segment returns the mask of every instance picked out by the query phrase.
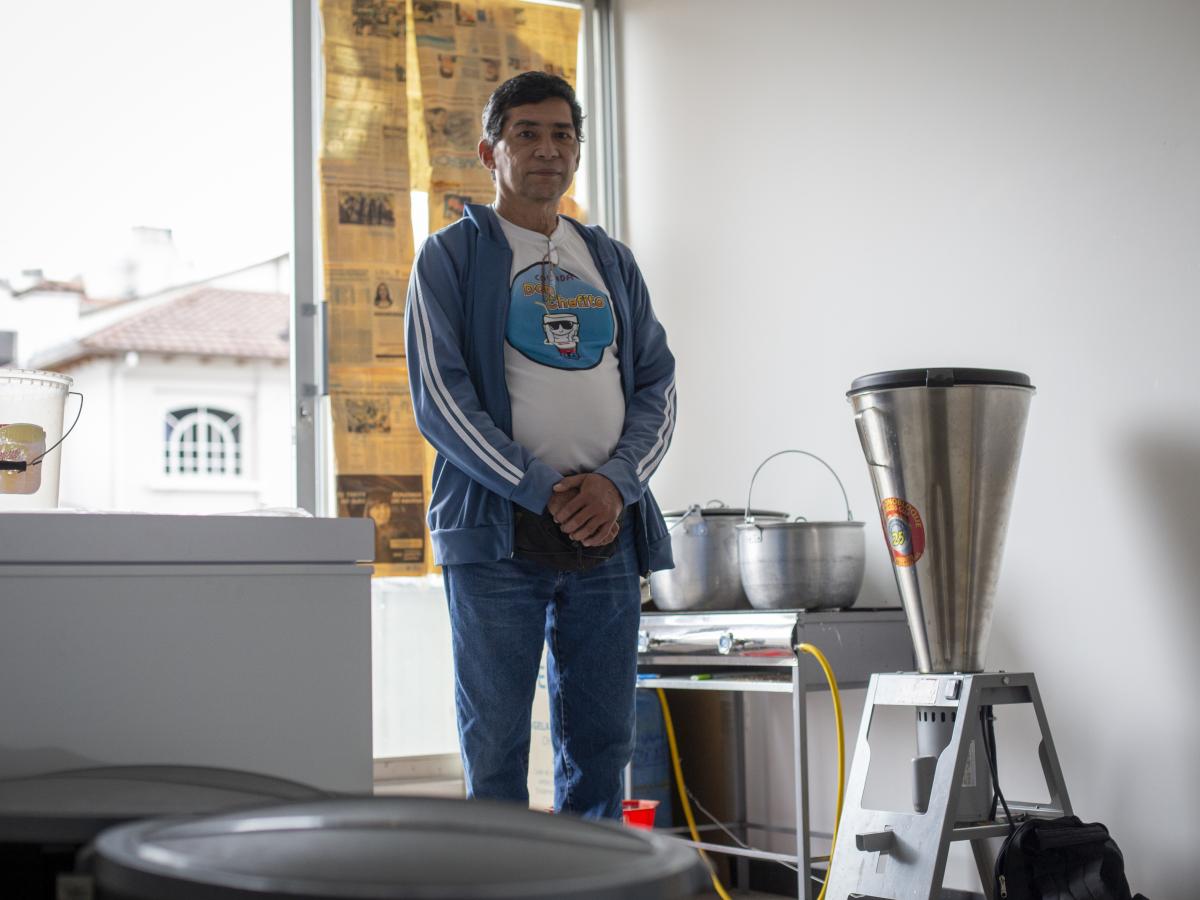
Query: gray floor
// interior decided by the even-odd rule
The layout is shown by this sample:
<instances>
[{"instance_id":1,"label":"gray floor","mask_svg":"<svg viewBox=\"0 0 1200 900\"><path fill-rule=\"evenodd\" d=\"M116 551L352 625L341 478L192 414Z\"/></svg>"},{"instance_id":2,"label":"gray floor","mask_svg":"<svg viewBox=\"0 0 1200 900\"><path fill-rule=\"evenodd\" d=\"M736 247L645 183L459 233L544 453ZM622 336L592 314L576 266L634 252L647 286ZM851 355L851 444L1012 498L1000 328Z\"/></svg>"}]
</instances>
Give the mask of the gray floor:
<instances>
[{"instance_id":1,"label":"gray floor","mask_svg":"<svg viewBox=\"0 0 1200 900\"><path fill-rule=\"evenodd\" d=\"M464 786L461 779L430 778L375 781L374 792L377 796L382 795L426 796L464 798Z\"/></svg>"},{"instance_id":2,"label":"gray floor","mask_svg":"<svg viewBox=\"0 0 1200 900\"><path fill-rule=\"evenodd\" d=\"M375 785L375 794L382 795L456 797L460 798L464 796L463 780L453 772L454 763L440 758L430 758L413 766L392 767L389 771L388 765L377 765ZM740 900L779 900L783 895L750 891L732 890L729 895ZM940 900L983 900L982 895L963 891L945 890ZM699 894L697 900L720 900L719 895L714 892Z\"/></svg>"}]
</instances>

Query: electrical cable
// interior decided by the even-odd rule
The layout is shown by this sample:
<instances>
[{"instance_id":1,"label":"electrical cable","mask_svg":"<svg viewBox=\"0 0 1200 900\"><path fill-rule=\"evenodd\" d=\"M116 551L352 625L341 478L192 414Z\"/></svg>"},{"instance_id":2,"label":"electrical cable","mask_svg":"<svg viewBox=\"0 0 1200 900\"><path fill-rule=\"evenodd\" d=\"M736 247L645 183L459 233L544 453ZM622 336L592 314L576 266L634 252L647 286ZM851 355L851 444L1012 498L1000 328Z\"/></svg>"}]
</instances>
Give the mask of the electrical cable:
<instances>
[{"instance_id":1,"label":"electrical cable","mask_svg":"<svg viewBox=\"0 0 1200 900\"><path fill-rule=\"evenodd\" d=\"M721 822L709 811L703 805L693 791L689 787L688 796L695 807L731 840L735 844L743 849L755 851L758 849L740 839ZM771 860L795 873L799 874L799 867L782 860ZM813 862L827 862L830 858L826 856L810 857ZM814 880L821 881L820 877Z\"/></svg>"},{"instance_id":2,"label":"electrical cable","mask_svg":"<svg viewBox=\"0 0 1200 900\"><path fill-rule=\"evenodd\" d=\"M983 728L983 740L985 755L990 753L993 758L998 756L993 725L995 718L993 709L986 715L986 722ZM992 775L993 793L989 808L988 821L995 821L1000 795L997 785L998 758ZM993 771L993 765L989 760L989 772ZM983 711L981 707L981 722L984 721Z\"/></svg>"},{"instance_id":3,"label":"electrical cable","mask_svg":"<svg viewBox=\"0 0 1200 900\"><path fill-rule=\"evenodd\" d=\"M660 703L678 792L691 837L696 843L700 843L699 833L695 821L683 776L673 724L665 693L662 688L658 688L657 693ZM715 890L721 900L732 900L717 876L712 863L703 849L697 848L698 852L708 868L711 880Z\"/></svg>"},{"instance_id":4,"label":"electrical cable","mask_svg":"<svg viewBox=\"0 0 1200 900\"><path fill-rule=\"evenodd\" d=\"M845 742L842 709L837 683L832 668L823 653L814 645L802 642L796 649L814 657L822 669L830 689L834 714L838 756L836 810L829 857L832 862L844 799L845 761ZM691 794L684 781L678 748L668 702L663 688L656 688L662 711L677 789L690 834L694 842L701 843L690 801ZM723 900L732 900L717 877L708 855L701 849L697 848L709 869L711 879L718 896ZM823 900L829 881L828 868L817 900ZM720 823L705 809L704 813L720 827ZM810 874L812 881L817 879Z\"/></svg>"},{"instance_id":5,"label":"electrical cable","mask_svg":"<svg viewBox=\"0 0 1200 900\"><path fill-rule=\"evenodd\" d=\"M809 643L797 644L797 650L813 656L821 667L830 689L835 721L838 761L835 817L829 853L830 863L817 900L824 900L829 881L839 828L844 799L845 763L845 740L842 708L836 679L828 661L820 649Z\"/></svg>"},{"instance_id":6,"label":"electrical cable","mask_svg":"<svg viewBox=\"0 0 1200 900\"><path fill-rule=\"evenodd\" d=\"M704 816L717 828L721 831L736 845L743 849L750 850L756 849L739 838L712 814L702 803L692 790L688 788L687 793L691 802L700 813ZM798 872L797 868L779 860L780 865L793 869L792 871Z\"/></svg>"},{"instance_id":7,"label":"electrical cable","mask_svg":"<svg viewBox=\"0 0 1200 900\"><path fill-rule=\"evenodd\" d=\"M996 752L993 709L990 705L980 707L980 720L983 733L982 742L993 784L994 795L1003 807L1010 833L1015 832L1015 826L1012 815L999 785Z\"/></svg>"}]
</instances>

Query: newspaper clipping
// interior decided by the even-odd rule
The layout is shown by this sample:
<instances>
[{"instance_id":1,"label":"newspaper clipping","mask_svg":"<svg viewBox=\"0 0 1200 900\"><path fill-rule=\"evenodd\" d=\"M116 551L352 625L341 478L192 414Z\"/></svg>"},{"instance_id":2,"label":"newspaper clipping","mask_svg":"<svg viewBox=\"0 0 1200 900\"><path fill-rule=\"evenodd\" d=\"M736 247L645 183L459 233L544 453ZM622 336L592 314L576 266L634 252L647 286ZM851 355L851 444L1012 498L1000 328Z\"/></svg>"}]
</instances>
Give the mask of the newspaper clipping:
<instances>
[{"instance_id":1,"label":"newspaper clipping","mask_svg":"<svg viewBox=\"0 0 1200 900\"><path fill-rule=\"evenodd\" d=\"M337 484L338 517L370 517L375 523L375 575L380 576L425 575L424 495L421 475L393 476L338 474Z\"/></svg>"},{"instance_id":2,"label":"newspaper clipping","mask_svg":"<svg viewBox=\"0 0 1200 900\"><path fill-rule=\"evenodd\" d=\"M326 270L327 297L331 310L328 355L332 366L394 365L404 359L404 310L408 276L408 269L399 267L332 265Z\"/></svg>"},{"instance_id":3,"label":"newspaper clipping","mask_svg":"<svg viewBox=\"0 0 1200 900\"><path fill-rule=\"evenodd\" d=\"M332 369L330 389L337 469L338 515L369 516L376 522L376 575L422 575L427 571L425 518L425 446L413 419L405 369L345 366Z\"/></svg>"},{"instance_id":4,"label":"newspaper clipping","mask_svg":"<svg viewBox=\"0 0 1200 900\"><path fill-rule=\"evenodd\" d=\"M325 79L321 158L322 206L325 263L384 262L402 266L411 264L413 252L408 151L407 82L406 78L407 28L404 3L379 0L324 0L322 10L325 33L324 51Z\"/></svg>"},{"instance_id":5,"label":"newspaper clipping","mask_svg":"<svg viewBox=\"0 0 1200 900\"><path fill-rule=\"evenodd\" d=\"M404 301L413 255L408 147L408 24L405 0L322 0L324 82L320 164L322 231L325 297L329 305L328 356L339 516L369 516L376 525L376 575L421 575L430 565L425 524L425 447L412 418L404 365Z\"/></svg>"},{"instance_id":6,"label":"newspaper clipping","mask_svg":"<svg viewBox=\"0 0 1200 900\"><path fill-rule=\"evenodd\" d=\"M413 0L413 26L430 171L430 231L460 219L465 202L488 202L495 193L489 175L478 161L477 146L481 131L480 114L491 92L504 80L527 70L551 72L575 83L581 13L578 9L527 3L453 3L442 0Z\"/></svg>"}]
</instances>

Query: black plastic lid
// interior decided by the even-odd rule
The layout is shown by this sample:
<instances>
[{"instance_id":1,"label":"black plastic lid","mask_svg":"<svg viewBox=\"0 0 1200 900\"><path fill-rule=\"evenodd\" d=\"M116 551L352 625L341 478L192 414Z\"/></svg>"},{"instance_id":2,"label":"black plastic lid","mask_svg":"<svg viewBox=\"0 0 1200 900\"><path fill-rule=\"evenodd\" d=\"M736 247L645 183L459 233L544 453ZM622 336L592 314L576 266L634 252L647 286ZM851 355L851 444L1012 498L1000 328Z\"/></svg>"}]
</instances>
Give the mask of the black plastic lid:
<instances>
[{"instance_id":1,"label":"black plastic lid","mask_svg":"<svg viewBox=\"0 0 1200 900\"><path fill-rule=\"evenodd\" d=\"M85 844L106 828L129 821L154 817L209 813L288 800L310 800L330 796L325 792L288 780L243 771L206 767L180 766L115 766L55 772L43 775L0 780L0 844Z\"/></svg>"},{"instance_id":2,"label":"black plastic lid","mask_svg":"<svg viewBox=\"0 0 1200 900\"><path fill-rule=\"evenodd\" d=\"M133 900L221 900L232 897L277 900L300 898L407 898L411 900L516 900L520 898L560 898L564 900L662 900L694 896L707 878L695 850L672 838L611 823L537 813L512 804L413 797L362 797L273 806L195 819L132 823L106 831L96 841L91 865L101 896Z\"/></svg>"},{"instance_id":3,"label":"black plastic lid","mask_svg":"<svg viewBox=\"0 0 1200 900\"><path fill-rule=\"evenodd\" d=\"M988 385L1033 388L1028 375L1016 371L973 368L926 368L896 370L874 373L855 378L846 396L869 391L911 387L948 388L960 385Z\"/></svg>"}]
</instances>

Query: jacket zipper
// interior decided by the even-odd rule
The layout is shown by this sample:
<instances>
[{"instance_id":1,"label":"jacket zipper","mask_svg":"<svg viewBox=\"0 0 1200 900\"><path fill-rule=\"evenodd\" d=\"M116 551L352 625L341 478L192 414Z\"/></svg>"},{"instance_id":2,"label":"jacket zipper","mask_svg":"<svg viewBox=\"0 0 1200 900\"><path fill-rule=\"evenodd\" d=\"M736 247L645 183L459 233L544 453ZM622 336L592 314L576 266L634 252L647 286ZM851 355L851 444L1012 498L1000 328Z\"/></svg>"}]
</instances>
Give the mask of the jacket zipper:
<instances>
[{"instance_id":1,"label":"jacket zipper","mask_svg":"<svg viewBox=\"0 0 1200 900\"><path fill-rule=\"evenodd\" d=\"M619 370L623 395L627 406L629 402L629 392L626 384L627 376L631 379L622 350L630 347L628 355L631 364L633 352L628 333L627 322L622 320L613 300L617 289L608 284L610 296L610 308L620 334L625 340L618 340L618 354ZM508 428L511 438L512 424L511 398L508 391L504 367L504 346L506 339L507 325L510 309L510 298L506 297L500 318L501 374L501 382L508 409ZM593 258L607 283L612 268L620 269L614 256L602 258L598 248ZM509 540L510 551L509 558L515 558L515 516L511 512L511 501L510 503ZM507 263L506 272L511 272L513 255L511 247L504 246ZM587 236L581 234L590 256L592 253L592 245ZM617 281L622 291L625 289L624 282L618 277ZM471 285L473 293L477 286L477 282ZM577 552L582 559L582 547ZM628 304L622 304L622 308L627 308ZM610 258L613 265L607 265Z\"/></svg>"},{"instance_id":2,"label":"jacket zipper","mask_svg":"<svg viewBox=\"0 0 1200 900\"><path fill-rule=\"evenodd\" d=\"M499 337L500 351L500 382L508 412L508 434L512 437L512 415L511 398L508 391L505 368L504 353L510 297L506 296L505 301L501 306ZM509 559L516 559L515 548L515 514L512 501L509 501ZM511 248L505 247L504 252L506 260L505 271L505 284L507 284L507 274L511 272L512 267L513 255ZM472 292L476 291L478 287L477 279L472 285Z\"/></svg>"},{"instance_id":3,"label":"jacket zipper","mask_svg":"<svg viewBox=\"0 0 1200 900\"><path fill-rule=\"evenodd\" d=\"M999 887L999 896L1002 898L1007 898L1008 894L1006 884L1006 880L1004 875L998 875Z\"/></svg>"}]
</instances>

